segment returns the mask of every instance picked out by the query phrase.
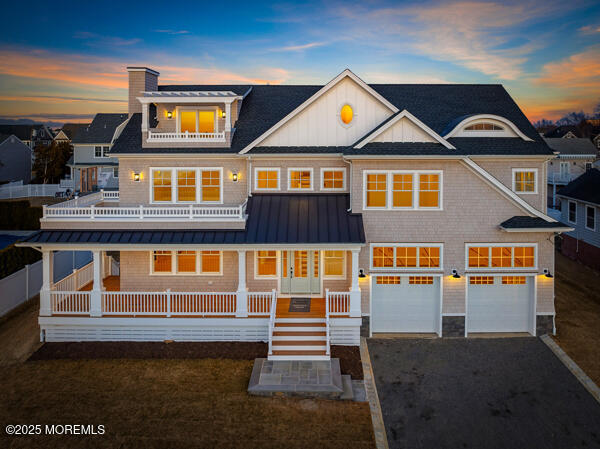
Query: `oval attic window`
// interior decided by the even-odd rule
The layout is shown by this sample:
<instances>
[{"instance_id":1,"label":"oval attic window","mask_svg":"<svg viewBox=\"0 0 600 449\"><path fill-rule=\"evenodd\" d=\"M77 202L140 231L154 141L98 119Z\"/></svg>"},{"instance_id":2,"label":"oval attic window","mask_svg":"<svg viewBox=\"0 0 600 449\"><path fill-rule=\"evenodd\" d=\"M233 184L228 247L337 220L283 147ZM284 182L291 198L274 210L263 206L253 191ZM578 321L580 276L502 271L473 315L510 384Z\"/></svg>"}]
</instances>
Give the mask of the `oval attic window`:
<instances>
[{"instance_id":1,"label":"oval attic window","mask_svg":"<svg viewBox=\"0 0 600 449\"><path fill-rule=\"evenodd\" d=\"M340 113L340 117L342 122L347 125L350 124L353 118L353 110L351 106L347 104L346 104L341 108Z\"/></svg>"}]
</instances>

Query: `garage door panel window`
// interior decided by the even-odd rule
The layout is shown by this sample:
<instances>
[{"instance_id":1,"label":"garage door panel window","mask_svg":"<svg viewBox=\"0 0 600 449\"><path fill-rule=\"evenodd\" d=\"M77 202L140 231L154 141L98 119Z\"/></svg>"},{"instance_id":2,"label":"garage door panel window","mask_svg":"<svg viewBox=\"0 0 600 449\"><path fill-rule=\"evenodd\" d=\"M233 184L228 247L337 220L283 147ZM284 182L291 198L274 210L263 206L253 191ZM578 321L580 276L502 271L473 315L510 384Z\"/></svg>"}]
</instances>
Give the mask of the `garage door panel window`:
<instances>
[{"instance_id":1,"label":"garage door panel window","mask_svg":"<svg viewBox=\"0 0 600 449\"><path fill-rule=\"evenodd\" d=\"M401 277L399 276L377 276L376 279L376 284L381 285L397 285L401 284Z\"/></svg>"},{"instance_id":2,"label":"garage door panel window","mask_svg":"<svg viewBox=\"0 0 600 449\"><path fill-rule=\"evenodd\" d=\"M523 285L527 283L526 281L526 277L524 276L503 276L502 279L502 284L505 285Z\"/></svg>"},{"instance_id":3,"label":"garage door panel window","mask_svg":"<svg viewBox=\"0 0 600 449\"><path fill-rule=\"evenodd\" d=\"M385 268L392 269L422 269L441 268L442 264L442 249L441 245L429 246L422 245L416 246L405 246L405 244L391 244L384 246L376 246L372 247L372 262L371 264L373 269L381 269Z\"/></svg>"},{"instance_id":4,"label":"garage door panel window","mask_svg":"<svg viewBox=\"0 0 600 449\"><path fill-rule=\"evenodd\" d=\"M469 283L472 285L493 285L494 283L494 277L492 276L473 276L469 278Z\"/></svg>"},{"instance_id":5,"label":"garage door panel window","mask_svg":"<svg viewBox=\"0 0 600 449\"><path fill-rule=\"evenodd\" d=\"M536 267L536 245L517 245L513 244L509 246L468 246L467 251L467 266L470 268L486 268L497 269L514 268L519 269Z\"/></svg>"},{"instance_id":6,"label":"garage door panel window","mask_svg":"<svg viewBox=\"0 0 600 449\"><path fill-rule=\"evenodd\" d=\"M429 285L433 284L433 277L431 276L409 276L409 284L412 285Z\"/></svg>"},{"instance_id":7,"label":"garage door panel window","mask_svg":"<svg viewBox=\"0 0 600 449\"><path fill-rule=\"evenodd\" d=\"M442 210L442 171L365 171L363 176L364 182L364 207L368 209L407 210Z\"/></svg>"}]
</instances>

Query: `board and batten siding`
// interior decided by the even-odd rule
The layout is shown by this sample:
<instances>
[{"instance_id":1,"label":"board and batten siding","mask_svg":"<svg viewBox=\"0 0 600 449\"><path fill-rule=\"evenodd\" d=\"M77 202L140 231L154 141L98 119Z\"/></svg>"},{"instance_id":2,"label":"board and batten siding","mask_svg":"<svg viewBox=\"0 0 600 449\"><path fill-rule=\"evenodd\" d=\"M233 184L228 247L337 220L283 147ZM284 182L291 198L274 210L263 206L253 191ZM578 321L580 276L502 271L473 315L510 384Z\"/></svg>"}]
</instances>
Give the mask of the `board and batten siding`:
<instances>
[{"instance_id":1,"label":"board and batten siding","mask_svg":"<svg viewBox=\"0 0 600 449\"><path fill-rule=\"evenodd\" d=\"M429 134L406 117L404 117L390 127L372 140L374 142L429 142L436 143L439 141L436 140Z\"/></svg>"},{"instance_id":2,"label":"board and batten siding","mask_svg":"<svg viewBox=\"0 0 600 449\"><path fill-rule=\"evenodd\" d=\"M289 121L259 144L259 146L340 146L349 145L355 142L378 125L393 113L378 100L352 80L346 77ZM339 118L340 108L348 103L353 108L354 116L350 126L344 126Z\"/></svg>"}]
</instances>

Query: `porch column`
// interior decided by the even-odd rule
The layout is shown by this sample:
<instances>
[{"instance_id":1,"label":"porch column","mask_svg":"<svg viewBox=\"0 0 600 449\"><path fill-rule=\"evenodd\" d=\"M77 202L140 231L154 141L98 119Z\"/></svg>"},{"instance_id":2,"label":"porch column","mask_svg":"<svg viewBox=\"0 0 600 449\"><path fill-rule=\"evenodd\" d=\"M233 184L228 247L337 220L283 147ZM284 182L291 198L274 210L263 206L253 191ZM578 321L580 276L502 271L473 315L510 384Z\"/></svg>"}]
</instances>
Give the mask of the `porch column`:
<instances>
[{"instance_id":1,"label":"porch column","mask_svg":"<svg viewBox=\"0 0 600 449\"><path fill-rule=\"evenodd\" d=\"M225 130L226 132L230 132L231 130L231 103L226 103L225 106L226 117L225 124Z\"/></svg>"},{"instance_id":2,"label":"porch column","mask_svg":"<svg viewBox=\"0 0 600 449\"><path fill-rule=\"evenodd\" d=\"M351 279L350 302L350 317L361 317L361 291L359 285L359 257L360 249L352 249L352 274Z\"/></svg>"},{"instance_id":3,"label":"porch column","mask_svg":"<svg viewBox=\"0 0 600 449\"><path fill-rule=\"evenodd\" d=\"M40 292L40 316L50 316L52 312L51 309L51 291L53 271L53 253L49 250L42 250L42 275L43 273L42 286Z\"/></svg>"},{"instance_id":4,"label":"porch column","mask_svg":"<svg viewBox=\"0 0 600 449\"><path fill-rule=\"evenodd\" d=\"M148 130L148 125L149 119L148 121L149 109L149 104L147 103L142 103L142 132L147 132Z\"/></svg>"},{"instance_id":5,"label":"porch column","mask_svg":"<svg viewBox=\"0 0 600 449\"><path fill-rule=\"evenodd\" d=\"M92 289L90 295L90 316L101 316L102 314L101 302L102 286L102 251L98 250L93 250L93 284Z\"/></svg>"},{"instance_id":6,"label":"porch column","mask_svg":"<svg viewBox=\"0 0 600 449\"><path fill-rule=\"evenodd\" d=\"M238 250L238 288L236 294L237 298L236 307L236 317L248 317L248 309L247 305L248 295L248 290L246 284L246 250Z\"/></svg>"}]
</instances>

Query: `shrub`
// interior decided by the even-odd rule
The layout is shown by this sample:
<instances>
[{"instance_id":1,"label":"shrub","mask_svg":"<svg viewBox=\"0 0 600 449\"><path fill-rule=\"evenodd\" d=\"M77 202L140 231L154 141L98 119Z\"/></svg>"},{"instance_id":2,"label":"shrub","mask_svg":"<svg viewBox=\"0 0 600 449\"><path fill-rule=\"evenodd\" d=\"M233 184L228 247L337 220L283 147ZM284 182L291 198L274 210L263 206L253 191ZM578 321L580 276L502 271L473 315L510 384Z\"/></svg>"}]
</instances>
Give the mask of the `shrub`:
<instances>
[{"instance_id":1,"label":"shrub","mask_svg":"<svg viewBox=\"0 0 600 449\"><path fill-rule=\"evenodd\" d=\"M19 201L4 201L0 202L0 229L11 230L35 230L40 229L40 219L43 215L43 211L42 207L31 207L31 206L28 200L23 200Z\"/></svg>"},{"instance_id":2,"label":"shrub","mask_svg":"<svg viewBox=\"0 0 600 449\"><path fill-rule=\"evenodd\" d=\"M3 278L25 267L25 265L34 263L41 259L41 253L31 248L27 248L15 247L14 244L0 250L0 278Z\"/></svg>"}]
</instances>

